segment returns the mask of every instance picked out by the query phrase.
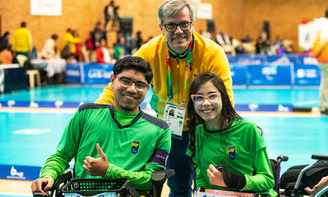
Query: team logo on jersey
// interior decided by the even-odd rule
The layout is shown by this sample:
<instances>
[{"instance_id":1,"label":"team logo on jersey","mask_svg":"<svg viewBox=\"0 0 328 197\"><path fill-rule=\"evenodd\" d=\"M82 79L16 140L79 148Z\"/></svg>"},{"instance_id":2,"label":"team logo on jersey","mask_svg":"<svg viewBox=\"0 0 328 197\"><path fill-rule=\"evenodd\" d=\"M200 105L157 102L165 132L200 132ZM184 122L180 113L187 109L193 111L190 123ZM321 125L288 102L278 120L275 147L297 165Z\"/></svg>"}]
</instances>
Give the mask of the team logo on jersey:
<instances>
[{"instance_id":1,"label":"team logo on jersey","mask_svg":"<svg viewBox=\"0 0 328 197\"><path fill-rule=\"evenodd\" d=\"M134 155L135 154L138 152L141 142L136 140L133 140L131 151Z\"/></svg>"},{"instance_id":2,"label":"team logo on jersey","mask_svg":"<svg viewBox=\"0 0 328 197\"><path fill-rule=\"evenodd\" d=\"M232 161L233 160L236 158L236 147L234 144L233 146L229 146L228 149L229 157Z\"/></svg>"}]
</instances>

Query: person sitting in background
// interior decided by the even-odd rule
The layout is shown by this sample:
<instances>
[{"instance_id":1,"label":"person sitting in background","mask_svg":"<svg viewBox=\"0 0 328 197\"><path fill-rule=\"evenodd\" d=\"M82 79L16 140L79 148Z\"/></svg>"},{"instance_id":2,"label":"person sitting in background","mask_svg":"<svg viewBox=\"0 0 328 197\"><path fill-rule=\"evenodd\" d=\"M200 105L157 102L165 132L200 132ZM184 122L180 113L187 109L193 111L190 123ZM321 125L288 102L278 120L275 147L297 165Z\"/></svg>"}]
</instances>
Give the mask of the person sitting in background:
<instances>
[{"instance_id":1,"label":"person sitting in background","mask_svg":"<svg viewBox=\"0 0 328 197\"><path fill-rule=\"evenodd\" d=\"M0 52L5 49L7 49L7 48L9 44L9 40L8 40L10 33L9 31L6 31L2 37L0 37Z\"/></svg>"},{"instance_id":2,"label":"person sitting in background","mask_svg":"<svg viewBox=\"0 0 328 197\"><path fill-rule=\"evenodd\" d=\"M68 28L65 34L62 39L62 48L61 57L65 59L67 59L71 57L73 55L74 57L75 51L75 43L77 43L81 42L81 39L79 38L74 38L72 34L72 30L69 28Z\"/></svg>"},{"instance_id":3,"label":"person sitting in background","mask_svg":"<svg viewBox=\"0 0 328 197\"><path fill-rule=\"evenodd\" d=\"M124 37L120 37L119 39L119 43L116 44L114 50L113 58L116 59L116 60L121 58L127 55L129 55L129 52L127 47L125 43L125 39Z\"/></svg>"},{"instance_id":4,"label":"person sitting in background","mask_svg":"<svg viewBox=\"0 0 328 197\"><path fill-rule=\"evenodd\" d=\"M79 61L80 61L81 49L82 45L81 42L77 42L79 43L75 43L71 44L71 49L74 49L75 49L75 52L72 50L72 54L73 53L76 60ZM72 33L73 37L75 38L79 38L79 35L77 30L73 30Z\"/></svg>"},{"instance_id":5,"label":"person sitting in background","mask_svg":"<svg viewBox=\"0 0 328 197\"><path fill-rule=\"evenodd\" d=\"M96 50L97 63L109 63L111 62L111 58L110 57L108 48L106 46L106 41L105 39L101 39L100 44L100 45Z\"/></svg>"},{"instance_id":6,"label":"person sitting in background","mask_svg":"<svg viewBox=\"0 0 328 197\"><path fill-rule=\"evenodd\" d=\"M266 149L259 128L252 122L245 120L236 113L231 103L223 80L218 76L211 72L206 72L197 76L192 83L190 87L189 100L187 108L189 121L188 125L190 137L189 146L187 153L191 158L196 167L196 184L198 188L220 190L249 191L257 192L260 194L268 194L272 197L276 197L277 193L273 189L275 181Z\"/></svg>"},{"instance_id":7,"label":"person sitting in background","mask_svg":"<svg viewBox=\"0 0 328 197\"><path fill-rule=\"evenodd\" d=\"M42 59L56 59L57 50L56 45L56 40L58 39L58 35L56 34L54 34L50 37L52 38L47 39L42 49L41 54Z\"/></svg>"},{"instance_id":8,"label":"person sitting in background","mask_svg":"<svg viewBox=\"0 0 328 197\"><path fill-rule=\"evenodd\" d=\"M10 52L11 46L7 45L7 47L3 50L0 52L0 64L12 64L13 62L13 56L11 50Z\"/></svg>"}]
</instances>

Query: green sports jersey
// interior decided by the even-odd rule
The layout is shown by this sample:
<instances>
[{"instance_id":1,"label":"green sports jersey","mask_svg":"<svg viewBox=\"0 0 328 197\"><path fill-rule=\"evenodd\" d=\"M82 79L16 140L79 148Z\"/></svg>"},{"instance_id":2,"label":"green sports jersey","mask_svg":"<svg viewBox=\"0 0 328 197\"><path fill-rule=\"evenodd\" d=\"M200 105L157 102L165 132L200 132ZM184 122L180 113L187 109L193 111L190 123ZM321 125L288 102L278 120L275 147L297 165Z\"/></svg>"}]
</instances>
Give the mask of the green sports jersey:
<instances>
[{"instance_id":1,"label":"green sports jersey","mask_svg":"<svg viewBox=\"0 0 328 197\"><path fill-rule=\"evenodd\" d=\"M45 177L55 179L67 169L72 158L75 158L75 167L74 165L75 178L102 178L92 176L86 173L82 167L85 156L90 156L96 158L100 158L96 149L97 142L107 156L108 163L112 164L103 178L108 179L120 178L125 177L138 189L145 190L151 189L151 174L153 170L163 170L171 147L171 132L168 124L164 121L143 112L142 110L136 115L131 124L123 126L116 120L113 105L87 103L80 106L66 127L61 140L58 145L56 153L48 158L40 173L40 178Z\"/></svg>"},{"instance_id":2,"label":"green sports jersey","mask_svg":"<svg viewBox=\"0 0 328 197\"><path fill-rule=\"evenodd\" d=\"M197 166L196 172L197 176L196 181L198 188L203 187L206 189L211 189L226 190L226 188L218 187L220 186L211 185L206 170L209 169L209 164L216 166L220 164L226 165L226 169L237 174L243 174L246 179L246 186L240 191L254 191L263 194L269 194L273 197L277 196L277 193L272 189L274 186L274 178L264 142L258 129L255 124L243 119L239 120L237 119L232 122L230 127L224 131L220 130L215 131L206 129L204 124L197 126L196 131L197 140L196 145L196 151L194 161ZM187 154L191 155L190 150L187 150Z\"/></svg>"}]
</instances>

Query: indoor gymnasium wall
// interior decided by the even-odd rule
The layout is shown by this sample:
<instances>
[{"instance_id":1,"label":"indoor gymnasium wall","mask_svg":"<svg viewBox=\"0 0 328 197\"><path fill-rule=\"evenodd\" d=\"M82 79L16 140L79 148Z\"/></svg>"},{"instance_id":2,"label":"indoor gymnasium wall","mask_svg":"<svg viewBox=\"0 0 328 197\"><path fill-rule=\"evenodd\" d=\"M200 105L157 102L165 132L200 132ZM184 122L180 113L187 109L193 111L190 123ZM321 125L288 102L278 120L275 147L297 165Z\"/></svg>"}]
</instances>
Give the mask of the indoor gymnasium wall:
<instances>
[{"instance_id":1,"label":"indoor gymnasium wall","mask_svg":"<svg viewBox=\"0 0 328 197\"><path fill-rule=\"evenodd\" d=\"M297 51L298 29L298 24L303 19L310 19L323 16L325 8L328 7L327 3L323 0L312 1L308 0L225 0L202 0L202 3L211 3L213 10L213 16L216 32L221 31L226 31L229 36L239 39L245 38L248 33L255 39L263 28L263 21L270 21L270 31L272 41L278 34L283 39L290 39L294 41L295 49ZM1 35L6 31L11 31L10 41L14 31L20 26L21 21L27 21L27 26L31 31L34 44L38 51L42 48L44 41L54 33L58 34L60 40L68 27L78 30L83 42L86 40L89 31L93 30L96 22L99 21L104 22L104 16L103 12L105 5L110 1L100 0L62 0L62 16L30 16L30 0L20 0L10 1L0 0L1 30ZM161 34L158 24L157 17L157 9L163 0L115 0L116 4L120 6L119 13L121 17L133 17L133 34L138 31L142 31L142 35L145 41L150 36L154 37ZM195 31L206 30L206 20L202 20L196 19ZM115 42L115 35L113 32L109 34L109 47ZM56 43L60 47L60 41Z\"/></svg>"}]
</instances>

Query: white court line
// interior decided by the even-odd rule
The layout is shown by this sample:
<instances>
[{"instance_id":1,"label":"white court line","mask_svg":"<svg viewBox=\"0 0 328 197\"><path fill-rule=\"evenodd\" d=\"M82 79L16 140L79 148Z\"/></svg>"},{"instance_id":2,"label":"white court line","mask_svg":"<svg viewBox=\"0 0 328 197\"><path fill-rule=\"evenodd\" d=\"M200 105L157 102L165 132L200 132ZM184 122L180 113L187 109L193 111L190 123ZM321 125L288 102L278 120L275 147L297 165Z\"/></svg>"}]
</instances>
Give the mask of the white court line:
<instances>
[{"instance_id":1,"label":"white court line","mask_svg":"<svg viewBox=\"0 0 328 197\"><path fill-rule=\"evenodd\" d=\"M0 192L0 196L3 195L18 196L34 196L31 194L17 193L10 193L4 192Z\"/></svg>"},{"instance_id":2,"label":"white court line","mask_svg":"<svg viewBox=\"0 0 328 197\"><path fill-rule=\"evenodd\" d=\"M306 101L296 102L295 101L294 106L299 105L314 104L318 104L319 102L319 100L314 100L310 101Z\"/></svg>"}]
</instances>

